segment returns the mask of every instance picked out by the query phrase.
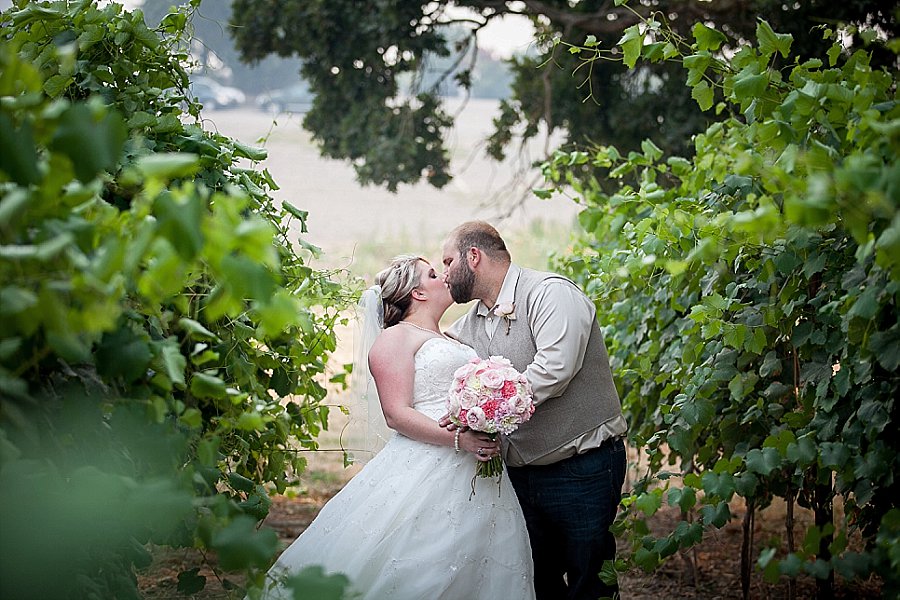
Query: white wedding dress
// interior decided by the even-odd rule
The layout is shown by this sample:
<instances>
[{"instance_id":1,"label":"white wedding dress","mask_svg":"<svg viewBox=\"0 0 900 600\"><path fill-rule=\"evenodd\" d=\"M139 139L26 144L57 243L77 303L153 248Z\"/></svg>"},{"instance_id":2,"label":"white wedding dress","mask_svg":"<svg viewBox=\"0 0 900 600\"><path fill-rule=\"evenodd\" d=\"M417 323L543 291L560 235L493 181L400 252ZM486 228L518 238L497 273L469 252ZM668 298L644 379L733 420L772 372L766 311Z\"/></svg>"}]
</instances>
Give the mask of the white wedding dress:
<instances>
[{"instance_id":1,"label":"white wedding dress","mask_svg":"<svg viewBox=\"0 0 900 600\"><path fill-rule=\"evenodd\" d=\"M345 487L324 506L315 520L280 557L268 574L273 579L296 573L307 566L321 565L327 573L342 572L350 579L353 591L365 599L418 600L514 600L534 598L532 559L526 527L517 498L505 472L498 485L497 479L477 478L472 496L472 483L477 461L471 454L413 440L395 433L383 448ZM436 420L446 413L446 397L456 369L475 355L474 350L449 339L433 337L424 343L415 356L414 408ZM291 598L290 593L275 585L264 598Z\"/></svg>"}]
</instances>

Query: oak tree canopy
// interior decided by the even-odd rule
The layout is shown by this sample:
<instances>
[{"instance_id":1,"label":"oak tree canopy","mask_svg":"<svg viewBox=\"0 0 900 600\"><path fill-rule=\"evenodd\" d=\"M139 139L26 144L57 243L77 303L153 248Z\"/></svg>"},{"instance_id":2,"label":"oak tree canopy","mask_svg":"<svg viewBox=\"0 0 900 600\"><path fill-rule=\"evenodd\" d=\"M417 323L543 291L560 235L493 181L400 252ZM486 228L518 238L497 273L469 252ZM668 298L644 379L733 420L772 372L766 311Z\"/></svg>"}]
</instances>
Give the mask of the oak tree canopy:
<instances>
[{"instance_id":1,"label":"oak tree canopy","mask_svg":"<svg viewBox=\"0 0 900 600\"><path fill-rule=\"evenodd\" d=\"M351 161L361 183L383 185L389 189L424 178L437 188L446 184L451 176L444 136L453 119L442 107L436 86L422 87L422 73L436 57L453 57L456 69L445 74L464 86L470 85L476 40L487 23L508 15L527 16L535 25L539 40L528 55L511 58L515 76L511 97L503 101L486 149L493 158L502 159L511 143L536 136L544 128L565 130L571 143L613 144L626 151L640 146L641 139L650 138L667 153L692 154L691 137L717 118L714 111L700 112L683 82L682 66L667 61L628 71L619 61L598 61L590 72L573 73L580 59L547 42L556 36L577 45L593 35L601 47L613 49L625 29L651 13L688 38L694 22L709 22L733 39L750 39L761 16L777 31L793 34L797 56L820 55L828 48L816 24L865 23L896 33L896 22L885 3L875 0L836 3L826 0L783 2L779 0L645 0L624 5L613 0L525 0L521 1L479 0L411 2L407 0L380 0L362 3L351 0L233 0L232 33L241 56L248 61L259 61L270 55L297 56L304 62L301 70L317 99L303 121L319 144L324 156ZM460 40L450 32L462 24L469 35ZM465 17L451 6L471 9Z\"/></svg>"}]
</instances>

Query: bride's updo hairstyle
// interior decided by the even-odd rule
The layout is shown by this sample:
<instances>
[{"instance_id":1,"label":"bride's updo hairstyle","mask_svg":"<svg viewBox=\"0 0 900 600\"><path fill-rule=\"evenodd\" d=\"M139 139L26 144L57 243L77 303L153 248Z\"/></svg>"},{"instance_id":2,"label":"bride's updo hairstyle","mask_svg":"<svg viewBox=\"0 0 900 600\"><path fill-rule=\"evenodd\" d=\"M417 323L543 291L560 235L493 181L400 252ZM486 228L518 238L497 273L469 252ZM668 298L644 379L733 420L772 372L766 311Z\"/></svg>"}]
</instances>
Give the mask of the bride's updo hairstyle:
<instances>
[{"instance_id":1,"label":"bride's updo hairstyle","mask_svg":"<svg viewBox=\"0 0 900 600\"><path fill-rule=\"evenodd\" d=\"M420 277L419 264L426 260L418 256L409 254L395 257L387 268L378 273L375 278L375 283L381 286L384 311L384 328L395 325L401 321L407 314L412 302L411 292L419 285Z\"/></svg>"}]
</instances>

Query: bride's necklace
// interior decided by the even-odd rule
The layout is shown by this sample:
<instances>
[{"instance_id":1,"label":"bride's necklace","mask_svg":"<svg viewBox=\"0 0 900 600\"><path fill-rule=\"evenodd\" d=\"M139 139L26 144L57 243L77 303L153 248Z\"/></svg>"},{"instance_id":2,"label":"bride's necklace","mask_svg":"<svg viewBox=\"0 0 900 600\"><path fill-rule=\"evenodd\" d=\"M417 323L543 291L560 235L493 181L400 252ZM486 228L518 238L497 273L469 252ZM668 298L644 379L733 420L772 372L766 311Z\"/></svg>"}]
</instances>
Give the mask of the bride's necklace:
<instances>
[{"instance_id":1,"label":"bride's necklace","mask_svg":"<svg viewBox=\"0 0 900 600\"><path fill-rule=\"evenodd\" d=\"M447 337L443 333L417 325L414 323L407 321L403 320L398 323L407 325L428 333L435 334L439 335L443 337Z\"/></svg>"}]
</instances>

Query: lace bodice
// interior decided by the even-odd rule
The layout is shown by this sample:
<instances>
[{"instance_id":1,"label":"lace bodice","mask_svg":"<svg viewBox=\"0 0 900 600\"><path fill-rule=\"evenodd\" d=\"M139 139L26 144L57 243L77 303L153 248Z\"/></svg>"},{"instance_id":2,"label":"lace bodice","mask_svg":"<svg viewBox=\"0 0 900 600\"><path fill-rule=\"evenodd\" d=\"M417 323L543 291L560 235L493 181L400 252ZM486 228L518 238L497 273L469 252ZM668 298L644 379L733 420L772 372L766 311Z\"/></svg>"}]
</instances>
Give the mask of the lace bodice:
<instances>
[{"instance_id":1,"label":"lace bodice","mask_svg":"<svg viewBox=\"0 0 900 600\"><path fill-rule=\"evenodd\" d=\"M436 420L447 413L447 399L454 373L458 368L477 355L472 348L449 339L436 337L427 339L416 353L414 361L415 369L413 408Z\"/></svg>"}]
</instances>

